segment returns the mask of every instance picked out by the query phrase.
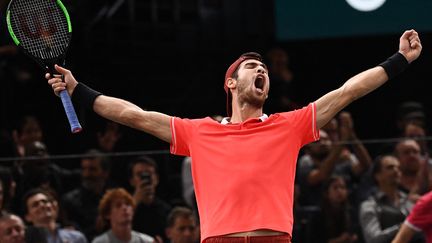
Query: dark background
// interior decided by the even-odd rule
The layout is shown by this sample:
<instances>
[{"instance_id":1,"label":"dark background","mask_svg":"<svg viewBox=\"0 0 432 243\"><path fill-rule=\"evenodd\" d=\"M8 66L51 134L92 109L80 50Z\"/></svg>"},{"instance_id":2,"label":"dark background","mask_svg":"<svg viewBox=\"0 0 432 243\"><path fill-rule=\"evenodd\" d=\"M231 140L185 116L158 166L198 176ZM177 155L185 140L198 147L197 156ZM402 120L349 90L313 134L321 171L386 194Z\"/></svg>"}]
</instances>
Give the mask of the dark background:
<instances>
[{"instance_id":1,"label":"dark background","mask_svg":"<svg viewBox=\"0 0 432 243\"><path fill-rule=\"evenodd\" d=\"M282 41L276 39L274 1L246 0L157 0L124 1L78 0L64 2L70 13L73 25L72 43L69 50L66 67L72 69L76 78L107 95L124 98L146 109L182 117L195 118L218 114L225 115L225 94L223 88L223 77L228 66L243 52L256 51L264 54L273 47L283 47L290 57L290 68L295 75L290 95L297 103L306 104L315 100L327 92L338 87L354 74L376 65L397 51L399 38L404 29L400 29L400 33L330 38L324 38ZM60 100L54 95L43 77L43 72L27 57L19 57L7 64L7 71L1 76L0 127L7 131L13 128L18 118L25 114L32 114L41 119L47 145L52 154L81 152L87 148L96 131L104 121L92 113L76 107L79 118L84 128L81 134L71 135ZM430 101L431 33L424 31L420 33L423 45L423 55L402 74L376 91L345 108L352 113L358 135L363 139L398 137L395 124L397 106L403 101L414 100L423 103L429 116ZM120 150L129 151L159 149L168 149L167 145L145 134L123 127L124 138ZM24 82L17 82L10 70L11 66L17 69L22 68L30 71L34 77ZM8 37L2 21L2 44Z\"/></svg>"}]
</instances>

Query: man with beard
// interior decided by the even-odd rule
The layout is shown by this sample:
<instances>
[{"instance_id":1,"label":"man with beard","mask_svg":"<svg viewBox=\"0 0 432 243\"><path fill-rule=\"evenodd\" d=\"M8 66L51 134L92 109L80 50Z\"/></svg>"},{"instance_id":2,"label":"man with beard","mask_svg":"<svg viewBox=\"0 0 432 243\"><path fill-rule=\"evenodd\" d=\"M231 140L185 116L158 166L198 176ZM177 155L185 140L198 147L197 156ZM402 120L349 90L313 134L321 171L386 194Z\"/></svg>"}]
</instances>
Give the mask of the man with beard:
<instances>
[{"instance_id":1,"label":"man with beard","mask_svg":"<svg viewBox=\"0 0 432 243\"><path fill-rule=\"evenodd\" d=\"M52 77L46 73L46 78L56 94L67 89L74 102L80 102L82 106L89 108L107 119L141 130L169 143L172 154L192 157L192 172L201 225L201 239L206 242L252 242L257 239L261 242L291 242L291 237L293 222L293 190L297 156L302 146L319 139L319 130L341 110L355 100L374 90L401 72L420 55L421 45L417 32L410 30L403 33L400 39L399 51L384 62L353 77L339 88L327 94L305 107L294 111L278 113L268 116L263 111L263 104L267 98L270 86L267 68L258 53L246 53L240 56L228 69L225 76L224 87L227 94L227 103L228 117L219 123L208 117L203 119L183 119L156 112L146 111L131 103L121 99L106 96L76 81L70 71L56 65L56 70L64 77L65 83L60 75ZM172 57L167 66L176 64L176 59Z\"/></svg>"},{"instance_id":2,"label":"man with beard","mask_svg":"<svg viewBox=\"0 0 432 243\"><path fill-rule=\"evenodd\" d=\"M97 214L97 210L99 201L106 190L108 182L110 167L110 162L108 158L104 156L98 151L93 149L88 151L85 156L81 161L81 185L80 187L65 194L62 201L67 217L67 219L75 223L77 228L81 230L86 236L89 241L96 235L95 226Z\"/></svg>"},{"instance_id":3,"label":"man with beard","mask_svg":"<svg viewBox=\"0 0 432 243\"><path fill-rule=\"evenodd\" d=\"M428 191L429 179L428 167L427 162L421 155L421 148L419 144L415 140L411 139L406 139L397 143L395 147L395 156L399 159L401 166L402 177L401 178L400 188L404 191L409 194L410 199L415 202L419 199L422 194Z\"/></svg>"}]
</instances>

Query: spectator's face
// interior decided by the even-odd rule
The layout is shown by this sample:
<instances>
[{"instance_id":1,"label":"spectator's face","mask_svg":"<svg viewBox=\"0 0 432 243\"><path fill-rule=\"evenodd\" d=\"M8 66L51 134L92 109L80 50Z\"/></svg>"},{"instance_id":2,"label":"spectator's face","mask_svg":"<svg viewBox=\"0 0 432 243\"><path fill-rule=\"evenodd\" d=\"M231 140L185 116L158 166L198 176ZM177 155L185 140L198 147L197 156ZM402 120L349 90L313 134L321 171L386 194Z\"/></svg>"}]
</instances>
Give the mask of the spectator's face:
<instances>
[{"instance_id":1,"label":"spectator's face","mask_svg":"<svg viewBox=\"0 0 432 243\"><path fill-rule=\"evenodd\" d=\"M40 127L38 122L32 119L31 119L24 125L21 132L18 137L20 143L24 145L37 141L42 141L42 131Z\"/></svg>"},{"instance_id":2,"label":"spectator's face","mask_svg":"<svg viewBox=\"0 0 432 243\"><path fill-rule=\"evenodd\" d=\"M106 181L108 177L108 172L103 170L101 163L99 158L85 158L81 160L82 178L82 182L84 187L91 190L98 190L99 188L104 186Z\"/></svg>"},{"instance_id":3,"label":"spectator's face","mask_svg":"<svg viewBox=\"0 0 432 243\"><path fill-rule=\"evenodd\" d=\"M193 217L176 217L175 221L173 226L168 228L166 232L167 232L167 236L171 241L171 243L193 243L197 241L197 230L196 223Z\"/></svg>"},{"instance_id":4,"label":"spectator's face","mask_svg":"<svg viewBox=\"0 0 432 243\"><path fill-rule=\"evenodd\" d=\"M5 219L0 221L0 242L3 243L25 243L25 228L23 223L21 219L14 215L7 219Z\"/></svg>"},{"instance_id":5,"label":"spectator's face","mask_svg":"<svg viewBox=\"0 0 432 243\"><path fill-rule=\"evenodd\" d=\"M27 211L26 220L36 225L45 224L45 223L56 219L56 207L55 203L51 200L43 193L38 193L28 198L26 205L27 205Z\"/></svg>"},{"instance_id":6,"label":"spectator's face","mask_svg":"<svg viewBox=\"0 0 432 243\"><path fill-rule=\"evenodd\" d=\"M406 137L414 139L418 139L417 141L422 149L427 150L427 145L426 140L423 139L426 137L426 133L424 129L420 126L412 123L410 123L405 126L404 135Z\"/></svg>"},{"instance_id":7,"label":"spectator's face","mask_svg":"<svg viewBox=\"0 0 432 243\"><path fill-rule=\"evenodd\" d=\"M331 204L340 204L346 201L348 195L346 186L345 181L341 178L339 178L332 182L328 189L328 198Z\"/></svg>"},{"instance_id":8,"label":"spectator's face","mask_svg":"<svg viewBox=\"0 0 432 243\"><path fill-rule=\"evenodd\" d=\"M396 147L396 154L400 162L400 165L402 173L405 174L411 175L416 174L420 167L421 159L421 153L420 147L416 141L412 140L405 140L407 141L400 142Z\"/></svg>"},{"instance_id":9,"label":"spectator's face","mask_svg":"<svg viewBox=\"0 0 432 243\"><path fill-rule=\"evenodd\" d=\"M151 179L151 185L154 190L155 190L158 184L158 176L156 170L153 166L143 163L138 163L134 165L132 169L132 173L131 184L134 188L140 186L143 181L140 176L144 173L148 173L150 175Z\"/></svg>"},{"instance_id":10,"label":"spectator's face","mask_svg":"<svg viewBox=\"0 0 432 243\"><path fill-rule=\"evenodd\" d=\"M123 225L127 225L132 223L133 216L134 212L132 205L131 205L124 200L122 199L115 199L112 203L111 205L110 212L108 216L112 228L118 226Z\"/></svg>"},{"instance_id":11,"label":"spectator's face","mask_svg":"<svg viewBox=\"0 0 432 243\"><path fill-rule=\"evenodd\" d=\"M387 157L382 158L381 165L381 170L376 174L376 178L380 186L381 185L386 185L395 186L399 185L401 176L400 165L399 161L395 157L389 156L385 156Z\"/></svg>"}]
</instances>

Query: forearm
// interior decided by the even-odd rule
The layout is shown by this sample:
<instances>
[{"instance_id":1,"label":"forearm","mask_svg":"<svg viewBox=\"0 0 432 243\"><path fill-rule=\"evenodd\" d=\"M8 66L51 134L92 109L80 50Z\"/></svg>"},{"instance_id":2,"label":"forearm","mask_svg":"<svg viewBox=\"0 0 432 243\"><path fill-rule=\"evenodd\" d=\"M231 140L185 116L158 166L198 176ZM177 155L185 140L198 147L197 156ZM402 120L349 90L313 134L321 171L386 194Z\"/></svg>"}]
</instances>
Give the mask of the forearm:
<instances>
[{"instance_id":1,"label":"forearm","mask_svg":"<svg viewBox=\"0 0 432 243\"><path fill-rule=\"evenodd\" d=\"M345 107L354 101L376 89L382 85L388 80L388 76L382 67L378 66L360 73L354 76L347 81L339 88L328 93L316 101L317 115L317 126L320 128L324 126L332 118Z\"/></svg>"},{"instance_id":2,"label":"forearm","mask_svg":"<svg viewBox=\"0 0 432 243\"><path fill-rule=\"evenodd\" d=\"M96 113L105 118L130 127L140 130L155 136L162 140L171 143L170 116L156 112L145 111L139 107L132 103L122 99L101 95L94 100L93 109Z\"/></svg>"},{"instance_id":3,"label":"forearm","mask_svg":"<svg viewBox=\"0 0 432 243\"><path fill-rule=\"evenodd\" d=\"M339 157L343 148L343 146L339 145L335 145L335 146L327 157L321 163L318 169L316 169L309 174L308 179L308 183L311 185L315 185L320 183L325 180L330 176Z\"/></svg>"},{"instance_id":4,"label":"forearm","mask_svg":"<svg viewBox=\"0 0 432 243\"><path fill-rule=\"evenodd\" d=\"M348 93L352 101L353 101L367 94L381 86L389 79L385 71L380 65L376 67L372 68L362 72L349 79L342 87L344 91Z\"/></svg>"},{"instance_id":5,"label":"forearm","mask_svg":"<svg viewBox=\"0 0 432 243\"><path fill-rule=\"evenodd\" d=\"M368 169L372 163L372 159L368 151L364 145L356 138L353 141L353 143L352 148L359 162L358 169L355 171L357 175L359 175Z\"/></svg>"},{"instance_id":6,"label":"forearm","mask_svg":"<svg viewBox=\"0 0 432 243\"><path fill-rule=\"evenodd\" d=\"M100 95L95 100L93 104L93 109L96 113L105 118L119 123L128 126L134 126L135 124L134 117L138 116L134 113L145 112L141 108L125 100L108 96Z\"/></svg>"}]
</instances>

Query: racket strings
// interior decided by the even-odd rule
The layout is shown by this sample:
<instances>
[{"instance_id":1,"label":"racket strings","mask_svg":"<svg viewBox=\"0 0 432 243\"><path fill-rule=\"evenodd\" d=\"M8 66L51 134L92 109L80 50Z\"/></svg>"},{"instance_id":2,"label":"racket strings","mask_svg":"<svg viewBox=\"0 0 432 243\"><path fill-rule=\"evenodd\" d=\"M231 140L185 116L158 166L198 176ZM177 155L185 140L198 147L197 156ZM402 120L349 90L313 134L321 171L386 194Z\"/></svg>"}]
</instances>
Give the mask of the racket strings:
<instances>
[{"instance_id":1,"label":"racket strings","mask_svg":"<svg viewBox=\"0 0 432 243\"><path fill-rule=\"evenodd\" d=\"M11 11L11 21L12 27L23 48L30 52L33 55L45 59L50 59L55 58L65 53L70 38L67 21L66 17L55 1L43 0L22 0L20 1L14 1Z\"/></svg>"}]
</instances>

